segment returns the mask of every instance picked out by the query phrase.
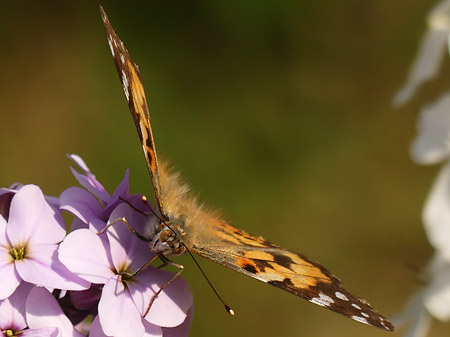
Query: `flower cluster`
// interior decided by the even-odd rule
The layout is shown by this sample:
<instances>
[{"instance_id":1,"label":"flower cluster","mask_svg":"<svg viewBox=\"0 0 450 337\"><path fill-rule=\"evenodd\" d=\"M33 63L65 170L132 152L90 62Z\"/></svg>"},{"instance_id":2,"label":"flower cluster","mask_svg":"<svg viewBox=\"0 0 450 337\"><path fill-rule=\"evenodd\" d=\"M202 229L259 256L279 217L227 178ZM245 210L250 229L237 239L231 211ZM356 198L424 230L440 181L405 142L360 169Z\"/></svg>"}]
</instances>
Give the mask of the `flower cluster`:
<instances>
[{"instance_id":1,"label":"flower cluster","mask_svg":"<svg viewBox=\"0 0 450 337\"><path fill-rule=\"evenodd\" d=\"M414 295L403 311L397 318L396 323L400 325L408 322L410 326L406 336L411 337L423 337L427 335L432 317L444 321L450 321L450 160L450 93L446 93L433 103L423 109L420 116L418 126L418 133L411 147L411 157L416 164L427 165L444 163L430 191L423 210L423 221L428 239L436 251L426 267L427 282L424 288L418 293ZM439 68L449 42L450 32L450 0L444 0L431 10L428 18L429 28L423 40L421 47L406 84L397 94L394 99L394 103L398 105L406 103L422 83L435 76Z\"/></svg>"},{"instance_id":2,"label":"flower cluster","mask_svg":"<svg viewBox=\"0 0 450 337\"><path fill-rule=\"evenodd\" d=\"M143 201L142 195L129 195L129 171L111 196L90 171L81 158L71 154L70 158L77 165L81 172L71 168L75 177L84 188L72 187L64 191L59 198L45 196L39 187L32 185L17 185L0 190L0 328L4 336L83 336L88 334L93 337L114 336L151 336L180 337L188 335L193 315L193 299L187 283L179 276L166 287L162 287L173 278L173 273L146 264L156 256L150 250L147 243L139 239L128 227L125 222L145 238L152 234L147 232L155 220L149 204ZM62 209L74 215L74 220L67 226L61 214Z\"/></svg>"}]
</instances>

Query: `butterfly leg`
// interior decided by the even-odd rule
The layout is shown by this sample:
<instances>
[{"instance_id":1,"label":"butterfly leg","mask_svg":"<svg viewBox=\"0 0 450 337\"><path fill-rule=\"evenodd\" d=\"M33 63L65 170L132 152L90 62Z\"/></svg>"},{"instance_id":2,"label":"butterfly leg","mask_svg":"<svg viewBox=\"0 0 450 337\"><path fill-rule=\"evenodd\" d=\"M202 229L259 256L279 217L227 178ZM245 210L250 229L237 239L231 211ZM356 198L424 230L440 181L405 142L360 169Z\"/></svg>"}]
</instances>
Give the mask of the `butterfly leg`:
<instances>
[{"instance_id":1,"label":"butterfly leg","mask_svg":"<svg viewBox=\"0 0 450 337\"><path fill-rule=\"evenodd\" d=\"M161 268L165 266L170 265L175 267L178 268L178 272L170 278L167 282L163 284L160 288L155 294L150 301L148 306L143 316L144 317L147 315L151 307L155 300L162 291L164 289L172 283L176 278L180 276L180 275L184 269L184 266L180 264L174 262L168 259L168 258L161 254L159 256L163 263L162 265L157 268Z\"/></svg>"},{"instance_id":2,"label":"butterfly leg","mask_svg":"<svg viewBox=\"0 0 450 337\"><path fill-rule=\"evenodd\" d=\"M124 223L131 232L139 239L147 243L151 241L151 240L140 234L132 227L126 219L126 218L122 217L124 218L119 218L114 220L106 225L103 229L98 232L97 231L97 235L103 234L108 228L119 222L120 222Z\"/></svg>"}]
</instances>

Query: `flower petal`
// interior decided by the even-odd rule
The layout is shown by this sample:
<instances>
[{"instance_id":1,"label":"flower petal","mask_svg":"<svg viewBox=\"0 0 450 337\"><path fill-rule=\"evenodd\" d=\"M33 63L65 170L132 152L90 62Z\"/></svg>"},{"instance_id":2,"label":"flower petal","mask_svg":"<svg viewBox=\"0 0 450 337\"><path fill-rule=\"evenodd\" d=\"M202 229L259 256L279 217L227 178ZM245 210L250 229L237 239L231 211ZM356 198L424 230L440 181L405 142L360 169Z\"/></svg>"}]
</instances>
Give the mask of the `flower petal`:
<instances>
[{"instance_id":1,"label":"flower petal","mask_svg":"<svg viewBox=\"0 0 450 337\"><path fill-rule=\"evenodd\" d=\"M45 201L44 196L40 188L34 185L26 185L19 190L13 198L11 202L10 214L6 231L9 239L14 246L15 243L22 245L31 240L35 243L58 243L65 237L65 226L61 214L57 212Z\"/></svg>"},{"instance_id":2,"label":"flower petal","mask_svg":"<svg viewBox=\"0 0 450 337\"><path fill-rule=\"evenodd\" d=\"M61 308L56 300L48 290L44 288L36 287L31 290L26 301L26 318L30 329L35 329L53 327L57 327L60 331L61 335L65 337L84 337L80 332L76 331L69 319L64 314Z\"/></svg>"},{"instance_id":3,"label":"flower petal","mask_svg":"<svg viewBox=\"0 0 450 337\"><path fill-rule=\"evenodd\" d=\"M192 305L189 309L187 313L187 316L184 322L180 325L176 327L172 328L163 328L163 333L164 337L188 337L192 322L194 314L194 306Z\"/></svg>"},{"instance_id":4,"label":"flower petal","mask_svg":"<svg viewBox=\"0 0 450 337\"><path fill-rule=\"evenodd\" d=\"M22 337L57 337L59 334L59 330L58 328L50 327L44 327L46 328L32 329L28 329L23 331L20 335Z\"/></svg>"},{"instance_id":5,"label":"flower petal","mask_svg":"<svg viewBox=\"0 0 450 337\"><path fill-rule=\"evenodd\" d=\"M99 181L96 178L94 174L92 174L88 167L82 159L78 155L72 154L67 156L67 157L75 162L78 166L85 174L85 175L79 173L71 167L71 171L79 183L91 193L97 197L101 200L106 203L110 198L109 194Z\"/></svg>"},{"instance_id":6,"label":"flower petal","mask_svg":"<svg viewBox=\"0 0 450 337\"><path fill-rule=\"evenodd\" d=\"M90 283L69 271L57 258L58 245L40 245L31 245L27 246L26 258L21 260L16 260L16 268L18 273L25 281L46 287L68 290L80 290L89 288Z\"/></svg>"},{"instance_id":7,"label":"flower petal","mask_svg":"<svg viewBox=\"0 0 450 337\"><path fill-rule=\"evenodd\" d=\"M0 330L10 329L14 331L19 331L24 329L27 325L25 318L25 302L29 292L34 285L24 282L22 282L20 286L16 289L14 293L6 299L0 302Z\"/></svg>"},{"instance_id":8,"label":"flower petal","mask_svg":"<svg viewBox=\"0 0 450 337\"><path fill-rule=\"evenodd\" d=\"M90 330L89 337L107 337L109 336L105 335L102 329L100 324L98 314L94 319Z\"/></svg>"},{"instance_id":9,"label":"flower petal","mask_svg":"<svg viewBox=\"0 0 450 337\"><path fill-rule=\"evenodd\" d=\"M450 261L450 162L442 167L433 185L425 203L423 213L423 220L426 232L431 245Z\"/></svg>"},{"instance_id":10,"label":"flower petal","mask_svg":"<svg viewBox=\"0 0 450 337\"><path fill-rule=\"evenodd\" d=\"M98 309L101 326L104 333L109 336L121 337L136 336L141 336L144 332L144 328L141 317L128 292L120 281L120 277L116 275L107 282L104 286Z\"/></svg>"},{"instance_id":11,"label":"flower petal","mask_svg":"<svg viewBox=\"0 0 450 337\"><path fill-rule=\"evenodd\" d=\"M102 210L96 198L91 194L85 190L81 188L77 187L71 187L62 192L60 196L61 209L67 210L73 214L82 221L87 224L90 222L91 218L97 218L101 216Z\"/></svg>"},{"instance_id":12,"label":"flower petal","mask_svg":"<svg viewBox=\"0 0 450 337\"><path fill-rule=\"evenodd\" d=\"M435 102L422 110L418 126L418 133L411 147L411 155L413 160L419 164L434 164L442 161L450 156L450 116L449 112L450 108L450 93L446 93Z\"/></svg>"},{"instance_id":13,"label":"flower petal","mask_svg":"<svg viewBox=\"0 0 450 337\"><path fill-rule=\"evenodd\" d=\"M143 319L143 323L145 330L145 331L142 337L162 337L163 335L163 331L161 327L154 325L144 320Z\"/></svg>"},{"instance_id":14,"label":"flower petal","mask_svg":"<svg viewBox=\"0 0 450 337\"><path fill-rule=\"evenodd\" d=\"M431 27L426 33L421 42L418 53L413 65L410 70L408 78L404 86L396 94L393 101L394 105L400 106L409 101L416 91L422 84L435 76L442 62L444 56L447 43L448 30L438 30Z\"/></svg>"},{"instance_id":15,"label":"flower petal","mask_svg":"<svg viewBox=\"0 0 450 337\"><path fill-rule=\"evenodd\" d=\"M4 299L12 294L20 283L21 282L21 278L18 274L15 268L15 264L10 252L11 247L9 241L6 236L6 222L0 214L0 272L1 278L0 295L0 299Z\"/></svg>"},{"instance_id":16,"label":"flower petal","mask_svg":"<svg viewBox=\"0 0 450 337\"><path fill-rule=\"evenodd\" d=\"M112 263L105 248L106 242L93 232L87 229L79 229L69 234L60 245L59 250L59 259L67 268L82 278L91 282L104 284L110 277L114 276Z\"/></svg>"},{"instance_id":17,"label":"flower petal","mask_svg":"<svg viewBox=\"0 0 450 337\"><path fill-rule=\"evenodd\" d=\"M147 263L155 254L151 252L147 243L141 240L128 229L126 225L121 221L117 221L113 226L109 227L107 233L110 245L111 256L116 270L123 271L124 265L129 273L137 270ZM135 211L128 205L126 203L122 203L115 208L110 217L110 222L125 218L131 227L140 234L143 233L143 229L147 217Z\"/></svg>"},{"instance_id":18,"label":"flower petal","mask_svg":"<svg viewBox=\"0 0 450 337\"><path fill-rule=\"evenodd\" d=\"M160 293L153 303L148 314L144 319L153 324L163 327L174 327L183 323L186 318L188 309L192 306L193 300L192 294L187 283L182 277L178 277ZM140 273L134 282L129 284L130 292L134 302L142 314L144 314L151 300L156 292L169 280L173 277L174 273L151 267L149 267Z\"/></svg>"},{"instance_id":19,"label":"flower petal","mask_svg":"<svg viewBox=\"0 0 450 337\"><path fill-rule=\"evenodd\" d=\"M129 192L129 176L130 174L128 169L127 169L123 178L121 182L114 192L112 196L105 207L105 213L108 214L114 209L118 203L120 197L127 199Z\"/></svg>"}]
</instances>

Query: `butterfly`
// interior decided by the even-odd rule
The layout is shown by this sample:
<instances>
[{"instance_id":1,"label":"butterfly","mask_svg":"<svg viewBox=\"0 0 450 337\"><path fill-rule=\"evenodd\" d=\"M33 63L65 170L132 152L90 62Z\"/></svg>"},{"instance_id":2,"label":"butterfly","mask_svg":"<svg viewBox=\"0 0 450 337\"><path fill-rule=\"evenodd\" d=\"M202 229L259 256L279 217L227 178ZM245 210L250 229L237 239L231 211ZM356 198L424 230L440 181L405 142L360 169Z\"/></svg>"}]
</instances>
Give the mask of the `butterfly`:
<instances>
[{"instance_id":1,"label":"butterfly","mask_svg":"<svg viewBox=\"0 0 450 337\"><path fill-rule=\"evenodd\" d=\"M102 18L106 32L107 39L140 140L152 183L157 206L159 222L155 230L155 234L150 243L150 248L162 257L181 255L188 251L236 271L294 294L316 304L346 316L356 321L391 331L395 329L391 323L376 311L364 300L350 293L342 287L340 280L319 264L303 255L286 250L260 237L252 236L221 219L216 213L202 208L195 199L188 194L190 188L181 181L179 176L171 171L165 163L158 161L146 98L138 67L132 60L128 51L112 27L104 10L100 7Z\"/></svg>"}]
</instances>

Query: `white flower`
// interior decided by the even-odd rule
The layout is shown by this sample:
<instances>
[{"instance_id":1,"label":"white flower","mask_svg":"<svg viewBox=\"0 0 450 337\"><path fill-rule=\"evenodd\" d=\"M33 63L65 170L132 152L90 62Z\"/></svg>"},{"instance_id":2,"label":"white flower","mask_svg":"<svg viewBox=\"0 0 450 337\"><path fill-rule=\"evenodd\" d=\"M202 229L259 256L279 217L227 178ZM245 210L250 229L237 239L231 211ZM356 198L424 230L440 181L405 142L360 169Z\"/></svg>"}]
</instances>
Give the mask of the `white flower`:
<instances>
[{"instance_id":1,"label":"white flower","mask_svg":"<svg viewBox=\"0 0 450 337\"><path fill-rule=\"evenodd\" d=\"M436 164L450 157L450 93L446 93L436 101L423 109L419 118L418 127L418 133L411 146L411 158L418 164Z\"/></svg>"},{"instance_id":2,"label":"white flower","mask_svg":"<svg viewBox=\"0 0 450 337\"><path fill-rule=\"evenodd\" d=\"M411 68L405 85L398 91L393 100L394 105L400 106L406 103L414 94L420 85L434 77L439 69L445 54L447 44L450 31L450 0L444 0L432 9L429 14L427 19L428 25L428 30L423 38L416 58Z\"/></svg>"},{"instance_id":3,"label":"white flower","mask_svg":"<svg viewBox=\"0 0 450 337\"><path fill-rule=\"evenodd\" d=\"M411 154L414 161L420 164L434 164L447 161L440 171L432 187L425 203L422 216L426 233L431 245L435 248L435 254L429 262L426 269L427 285L417 294L413 298L394 322L399 325L409 323L410 327L405 337L425 337L429 328L431 317L444 321L450 320L450 159L450 110L450 94L446 93L436 102L423 110L418 124L418 134L411 147Z\"/></svg>"}]
</instances>

